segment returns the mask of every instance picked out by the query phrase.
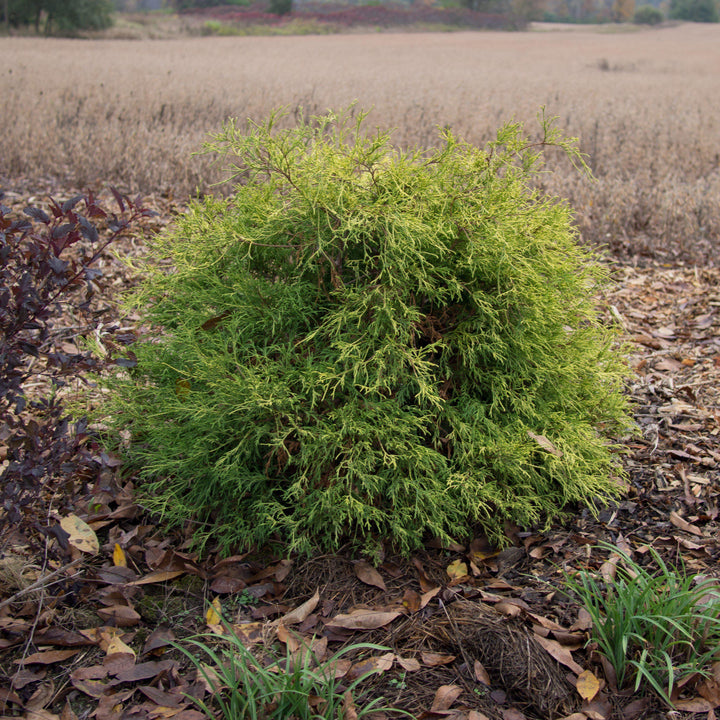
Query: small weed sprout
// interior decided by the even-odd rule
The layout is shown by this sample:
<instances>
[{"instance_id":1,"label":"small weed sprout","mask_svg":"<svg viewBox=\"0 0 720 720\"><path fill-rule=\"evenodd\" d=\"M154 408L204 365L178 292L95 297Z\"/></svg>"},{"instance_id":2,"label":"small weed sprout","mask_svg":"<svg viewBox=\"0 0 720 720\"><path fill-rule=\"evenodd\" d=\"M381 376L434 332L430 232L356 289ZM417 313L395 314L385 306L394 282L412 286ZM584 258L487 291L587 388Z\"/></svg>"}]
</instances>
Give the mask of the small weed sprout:
<instances>
[{"instance_id":1,"label":"small weed sprout","mask_svg":"<svg viewBox=\"0 0 720 720\"><path fill-rule=\"evenodd\" d=\"M682 563L679 569L668 566L653 547L649 550L657 570L653 573L636 562L627 554L614 546L602 544L603 548L618 556L617 576L612 584L607 584L586 571L566 578L566 583L586 608L592 620L591 640L597 643L599 651L614 668L620 688L633 681L636 692L642 686L647 686L671 707L673 690L681 679L692 674L708 675L708 666L717 658L720 639L720 587L715 581L688 576Z\"/></svg>"}]
</instances>

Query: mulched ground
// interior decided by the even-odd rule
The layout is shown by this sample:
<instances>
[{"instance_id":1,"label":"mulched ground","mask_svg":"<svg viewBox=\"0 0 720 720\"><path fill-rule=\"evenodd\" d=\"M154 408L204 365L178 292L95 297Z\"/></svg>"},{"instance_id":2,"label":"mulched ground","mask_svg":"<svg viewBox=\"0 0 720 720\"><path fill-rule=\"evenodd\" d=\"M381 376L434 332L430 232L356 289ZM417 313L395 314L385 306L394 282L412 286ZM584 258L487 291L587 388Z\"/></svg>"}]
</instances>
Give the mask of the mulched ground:
<instances>
[{"instance_id":1,"label":"mulched ground","mask_svg":"<svg viewBox=\"0 0 720 720\"><path fill-rule=\"evenodd\" d=\"M516 720L713 717L720 697L694 678L678 694L680 710L667 710L653 696L613 687L612 675L587 643L588 618L562 589L563 572L579 568L604 573L607 554L596 549L597 542L612 542L644 564L650 545L671 563L681 554L688 573L719 578L718 497L720 490L720 270L648 264L644 267L616 266L617 287L603 300L603 311L623 325L635 376L630 388L641 433L629 441L625 463L629 479L626 498L594 515L583 509L545 534L508 526L509 548L498 552L479 537L468 545L445 548L429 546L409 559L387 554L376 567L341 550L335 556L288 558L271 550L224 559L212 552L199 559L189 549L188 536L164 534L134 502L132 483L109 457L74 499L72 516L49 513L50 524L63 521L71 542L44 539L30 528L8 529L0 541L0 710L7 717L118 720L122 718L196 720L202 717L186 695L208 699L208 687L170 642L197 632L222 633L221 616L258 655L276 643L283 653L299 651L296 638L316 638L315 655L325 660L349 643L372 642L386 649L351 654L336 666L340 684L372 670L378 671L362 684L371 697L382 695L387 705L403 708L417 718ZM123 265L108 257L103 268L115 290L127 284ZM159 229L182 209L167 200L154 198ZM99 543L98 551L84 552L78 536L87 523ZM18 208L40 199L18 194L3 201ZM346 699L344 720L356 718L353 698ZM141 243L127 240L120 250L141 253ZM44 488L46 493L70 491L61 486Z\"/></svg>"}]
</instances>

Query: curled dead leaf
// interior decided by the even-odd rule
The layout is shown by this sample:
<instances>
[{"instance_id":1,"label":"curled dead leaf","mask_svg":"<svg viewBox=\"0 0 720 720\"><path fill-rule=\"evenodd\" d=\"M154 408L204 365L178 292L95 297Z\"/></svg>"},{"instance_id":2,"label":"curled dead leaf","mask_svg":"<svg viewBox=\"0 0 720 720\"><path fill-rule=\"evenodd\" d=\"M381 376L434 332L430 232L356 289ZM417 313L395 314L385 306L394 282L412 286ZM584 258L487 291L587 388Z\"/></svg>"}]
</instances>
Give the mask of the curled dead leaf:
<instances>
[{"instance_id":1,"label":"curled dead leaf","mask_svg":"<svg viewBox=\"0 0 720 720\"><path fill-rule=\"evenodd\" d=\"M281 623L285 625L297 624L303 622L314 611L318 604L320 597L318 588L310 599L305 602L279 619L273 622L274 625L278 625Z\"/></svg>"}]
</instances>

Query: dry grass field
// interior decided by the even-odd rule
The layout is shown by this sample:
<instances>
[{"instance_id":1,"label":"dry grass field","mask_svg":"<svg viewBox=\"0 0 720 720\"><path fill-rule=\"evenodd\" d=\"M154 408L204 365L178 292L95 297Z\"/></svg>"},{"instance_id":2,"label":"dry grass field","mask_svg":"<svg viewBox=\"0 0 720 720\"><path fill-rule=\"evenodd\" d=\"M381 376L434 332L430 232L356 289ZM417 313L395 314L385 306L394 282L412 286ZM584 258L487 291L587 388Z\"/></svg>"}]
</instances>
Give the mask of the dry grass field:
<instances>
[{"instance_id":1,"label":"dry grass field","mask_svg":"<svg viewBox=\"0 0 720 720\"><path fill-rule=\"evenodd\" d=\"M720 26L686 24L652 29L597 27L570 31L543 26L521 33L356 34L294 37L190 37L160 40L81 40L0 38L0 87L2 94L0 173L5 189L99 186L111 182L130 192L168 193L179 199L204 188L221 176L208 157L192 155L228 116L261 118L278 105L313 113L358 102L358 107L373 108L372 121L382 128L394 127L398 145L434 144L438 126L448 126L472 143L484 143L506 119L522 120L533 133L541 105L571 135L578 136L598 181L591 183L565 163L552 161L545 182L548 190L568 198L578 212L578 222L585 239L609 243L614 250L632 255L651 253L698 263L711 262L720 227Z\"/></svg>"}]
</instances>

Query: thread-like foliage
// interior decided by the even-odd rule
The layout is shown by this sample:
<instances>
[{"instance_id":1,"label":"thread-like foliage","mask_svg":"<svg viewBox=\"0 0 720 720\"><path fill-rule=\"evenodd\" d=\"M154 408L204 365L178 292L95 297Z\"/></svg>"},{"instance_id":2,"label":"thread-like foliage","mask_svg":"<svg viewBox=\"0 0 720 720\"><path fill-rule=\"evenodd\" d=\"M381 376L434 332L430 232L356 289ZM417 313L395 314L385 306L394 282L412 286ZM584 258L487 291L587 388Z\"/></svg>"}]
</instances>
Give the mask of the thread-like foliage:
<instances>
[{"instance_id":1,"label":"thread-like foliage","mask_svg":"<svg viewBox=\"0 0 720 720\"><path fill-rule=\"evenodd\" d=\"M332 548L344 540L389 539L404 552L418 546L426 532L443 538L464 536L478 522L493 539L501 540L506 519L523 526L551 522L572 502L591 503L620 491L612 444L602 437L627 425L626 404L620 392L625 368L612 350L614 332L600 323L592 297L607 273L576 240L567 205L530 189L530 179L539 171L542 145L561 145L578 161L581 157L550 123L543 121L544 139L531 145L518 124L506 125L485 149L476 149L444 131L439 149L407 154L396 150L384 132L364 134L364 116L350 120L352 112L304 121L291 130L278 128L279 114L241 129L231 121L207 148L231 164L238 187L229 200L207 198L193 206L172 231L155 240L134 302L155 330L134 346L138 367L110 380L109 408L117 425L132 431L127 458L142 479L147 504L173 522L197 521L197 538L216 537L228 548L280 538L295 549Z\"/></svg>"}]
</instances>

